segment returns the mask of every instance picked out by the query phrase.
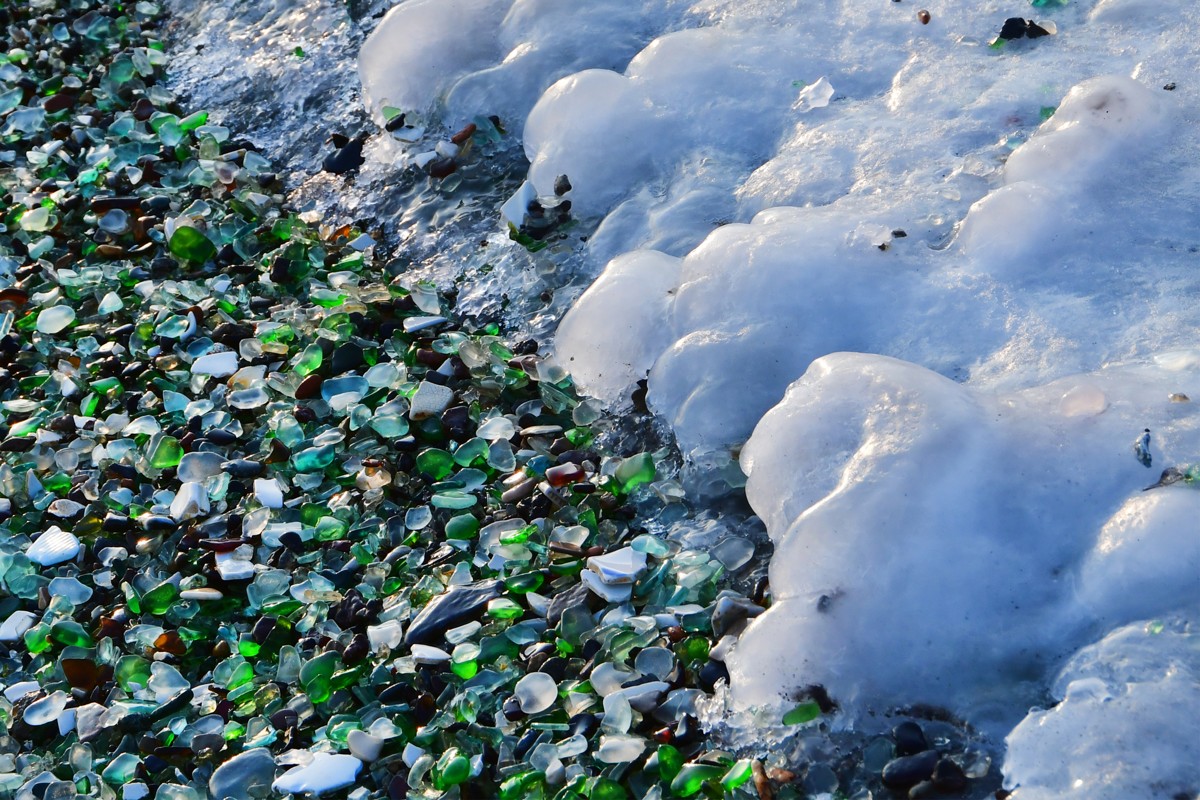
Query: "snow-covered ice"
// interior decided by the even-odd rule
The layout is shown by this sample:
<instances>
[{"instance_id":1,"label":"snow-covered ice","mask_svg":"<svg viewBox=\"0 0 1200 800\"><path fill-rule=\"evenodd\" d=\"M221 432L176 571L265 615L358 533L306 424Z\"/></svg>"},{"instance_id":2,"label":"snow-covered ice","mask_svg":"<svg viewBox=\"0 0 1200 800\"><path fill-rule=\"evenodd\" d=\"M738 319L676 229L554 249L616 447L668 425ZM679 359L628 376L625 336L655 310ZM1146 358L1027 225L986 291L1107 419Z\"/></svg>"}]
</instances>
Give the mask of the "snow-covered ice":
<instances>
[{"instance_id":1,"label":"snow-covered ice","mask_svg":"<svg viewBox=\"0 0 1200 800\"><path fill-rule=\"evenodd\" d=\"M579 4L556 0L407 0L392 10L363 48L358 67L372 114L389 105L441 118L450 129L482 114L500 114L525 143L529 184L507 208L510 217L567 174L576 215L596 222L582 259L596 280L560 324L556 354L585 388L619 407L640 379L648 379L650 407L671 425L684 452L698 464L738 461L748 475L747 494L776 544L770 576L774 601L727 657L735 706L771 705L796 686L823 682L851 719L917 701L946 707L1010 745L1005 778L1017 797L1151 797L1196 789L1194 632L1200 613L1200 493L1187 481L1146 491L1164 468L1200 462L1200 271L1199 55L1200 9L1179 0L1073 0L1061 8L1035 8L1024 2L929 0L930 23L918 22L915 4L843 0L651 0ZM1056 35L989 48L1006 16L1055 22ZM1150 470L1134 455L1132 442L1150 427ZM1025 713L1051 689L1060 705Z\"/></svg>"}]
</instances>

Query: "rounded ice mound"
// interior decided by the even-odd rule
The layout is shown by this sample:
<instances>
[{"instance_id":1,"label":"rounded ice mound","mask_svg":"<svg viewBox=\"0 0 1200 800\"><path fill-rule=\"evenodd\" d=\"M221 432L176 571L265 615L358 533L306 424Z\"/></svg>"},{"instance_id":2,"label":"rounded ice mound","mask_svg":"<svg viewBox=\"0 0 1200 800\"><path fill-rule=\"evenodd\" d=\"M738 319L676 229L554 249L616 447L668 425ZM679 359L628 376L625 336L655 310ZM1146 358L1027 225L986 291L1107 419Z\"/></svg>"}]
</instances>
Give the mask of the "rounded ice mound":
<instances>
[{"instance_id":1,"label":"rounded ice mound","mask_svg":"<svg viewBox=\"0 0 1200 800\"><path fill-rule=\"evenodd\" d=\"M1152 428L1155 464L1183 463L1200 452L1200 431L1194 416L1166 399L1199 376L1146 366L1115 369L1005 396L971 389L915 365L880 356L840 353L818 359L758 425L742 454L749 499L777 546L771 563L772 607L753 622L730 659L734 700L743 706L773 703L794 689L817 682L858 712L923 702L945 707L985 730L1002 733L1029 704L1057 662L1102 630L1151 614L1167 614L1195 600L1196 552L1173 527L1200 512L1200 493L1182 484L1141 491L1159 476L1136 459L1129 442L1145 427ZM1096 413L1080 414L1061 401L1083 386L1107 398Z\"/></svg>"},{"instance_id":2,"label":"rounded ice mound","mask_svg":"<svg viewBox=\"0 0 1200 800\"><path fill-rule=\"evenodd\" d=\"M464 75L493 63L499 56L499 45L494 34L511 4L511 0L410 0L393 7L362 46L359 56L359 74L368 107L377 115L381 106L390 105L404 110L427 111Z\"/></svg>"},{"instance_id":3,"label":"rounded ice mound","mask_svg":"<svg viewBox=\"0 0 1200 800\"><path fill-rule=\"evenodd\" d=\"M1183 619L1170 622L1142 622L1124 627L1079 652L1060 672L1053 695L1060 702L1051 709L1033 711L1007 738L1008 749L1004 764L1006 786L1013 790L1012 800L1150 800L1154 798L1194 797L1200 787L1200 636Z\"/></svg>"},{"instance_id":4,"label":"rounded ice mound","mask_svg":"<svg viewBox=\"0 0 1200 800\"><path fill-rule=\"evenodd\" d=\"M884 252L892 240L890 227L839 208L801 209L778 208L759 213L752 224L729 224L718 229L670 271L665 257L646 251L613 260L564 321L555 352L587 391L609 400L622 396L639 374L628 365L654 364L649 380L651 406L670 422L685 452L713 450L742 443L760 418L815 358L840 350L883 351L953 371L964 351L987 352L1002 344L1002 321L988 319L976 283L952 268L941 272L927 269L932 251L922 247ZM611 329L629 328L639 345L631 352L626 336L584 336L583 322ZM959 328L929 324L933 311L957 321ZM678 289L662 294L671 274L678 274ZM651 288L639 293L639 281Z\"/></svg>"},{"instance_id":5,"label":"rounded ice mound","mask_svg":"<svg viewBox=\"0 0 1200 800\"><path fill-rule=\"evenodd\" d=\"M383 105L424 113L438 107L452 126L463 124L477 115L498 114L510 130L521 133L527 114L543 91L558 78L591 68L621 70L652 37L675 19L675 12L655 1L598 0L584 4L554 0L409 0L393 7L360 49L359 72L368 108L377 115Z\"/></svg>"},{"instance_id":6,"label":"rounded ice mound","mask_svg":"<svg viewBox=\"0 0 1200 800\"><path fill-rule=\"evenodd\" d=\"M612 261L602 277L594 282L560 324L556 336L556 347L570 355L561 360L575 378L597 396L615 398L638 380L645 378L655 360L669 342L666 316L670 299L678 284L679 260L654 251L635 251ZM607 356L613 352L621 354L622 360L614 364Z\"/></svg>"},{"instance_id":7,"label":"rounded ice mound","mask_svg":"<svg viewBox=\"0 0 1200 800\"><path fill-rule=\"evenodd\" d=\"M1003 170L1004 185L975 203L962 223L961 240L974 268L1015 279L1030 271L1041 271L1049 257L1063 247L1080 245L1069 225L1081 215L1071 207L1078 203L1080 190L1118 159L1144 149L1144 141L1162 129L1165 113L1157 96L1144 84L1125 76L1103 76L1082 82L1071 89L1055 111L1030 140L1012 153Z\"/></svg>"}]
</instances>

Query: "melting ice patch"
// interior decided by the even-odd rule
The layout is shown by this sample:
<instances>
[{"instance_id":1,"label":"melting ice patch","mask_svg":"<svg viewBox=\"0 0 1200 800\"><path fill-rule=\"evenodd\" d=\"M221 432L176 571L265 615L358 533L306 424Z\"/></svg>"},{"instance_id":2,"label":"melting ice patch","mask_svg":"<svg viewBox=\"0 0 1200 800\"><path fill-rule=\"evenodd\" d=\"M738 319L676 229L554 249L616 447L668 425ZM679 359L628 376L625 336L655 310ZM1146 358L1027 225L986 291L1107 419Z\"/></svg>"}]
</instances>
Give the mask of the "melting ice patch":
<instances>
[{"instance_id":1,"label":"melting ice patch","mask_svg":"<svg viewBox=\"0 0 1200 800\"><path fill-rule=\"evenodd\" d=\"M1200 491L1180 485L1142 491L1160 476L1133 457L1130 434L1146 426L1154 431L1154 460L1165 467L1200 453L1200 421L1190 404L1170 402L1168 396L1200 390L1200 375L1157 366L1108 370L1012 394L973 390L915 365L881 356L842 353L819 358L758 425L743 453L748 497L776 543L770 574L776 603L753 624L729 659L738 704L765 704L814 681L863 711L925 701L946 707L994 733L1003 733L1039 695L1046 671L1099 633L1144 617L1199 606L1200 540L1187 520L1200 513Z\"/></svg>"},{"instance_id":2,"label":"melting ice patch","mask_svg":"<svg viewBox=\"0 0 1200 800\"><path fill-rule=\"evenodd\" d=\"M1054 686L1055 707L1032 712L1008 737L1008 751L1004 766L1007 787L1015 789L1014 800L1124 800L1133 797L1193 797L1200 782L1200 649L1195 631L1179 621L1141 623L1121 628L1080 652L1063 668Z\"/></svg>"}]
</instances>

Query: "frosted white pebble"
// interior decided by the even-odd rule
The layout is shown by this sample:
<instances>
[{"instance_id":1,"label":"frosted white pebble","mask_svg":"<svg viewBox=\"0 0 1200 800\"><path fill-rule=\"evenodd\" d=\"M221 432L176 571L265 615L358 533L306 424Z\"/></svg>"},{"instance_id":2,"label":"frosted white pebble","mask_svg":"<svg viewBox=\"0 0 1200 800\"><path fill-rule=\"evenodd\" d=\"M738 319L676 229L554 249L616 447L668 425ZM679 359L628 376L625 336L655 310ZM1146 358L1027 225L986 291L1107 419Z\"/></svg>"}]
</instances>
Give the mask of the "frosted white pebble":
<instances>
[{"instance_id":1,"label":"frosted white pebble","mask_svg":"<svg viewBox=\"0 0 1200 800\"><path fill-rule=\"evenodd\" d=\"M208 513L210 506L207 491L200 482L184 482L170 506L170 513L173 518L181 521L197 517Z\"/></svg>"},{"instance_id":2,"label":"frosted white pebble","mask_svg":"<svg viewBox=\"0 0 1200 800\"><path fill-rule=\"evenodd\" d=\"M75 310L68 306L55 306L41 311L36 320L35 327L40 333L53 334L60 332L67 327L75 320L76 315Z\"/></svg>"},{"instance_id":3,"label":"frosted white pebble","mask_svg":"<svg viewBox=\"0 0 1200 800\"><path fill-rule=\"evenodd\" d=\"M0 626L0 641L18 641L35 623L38 617L30 611L18 610L10 614Z\"/></svg>"},{"instance_id":4,"label":"frosted white pebble","mask_svg":"<svg viewBox=\"0 0 1200 800\"><path fill-rule=\"evenodd\" d=\"M247 580L253 578L255 574L254 564L248 560L238 557L236 553L217 553L215 559L218 572L224 580Z\"/></svg>"},{"instance_id":5,"label":"frosted white pebble","mask_svg":"<svg viewBox=\"0 0 1200 800\"><path fill-rule=\"evenodd\" d=\"M454 394L452 390L444 386L423 380L419 385L417 390L410 400L409 418L413 420L420 420L443 413L454 399Z\"/></svg>"},{"instance_id":6,"label":"frosted white pebble","mask_svg":"<svg viewBox=\"0 0 1200 800\"><path fill-rule=\"evenodd\" d=\"M625 547L611 553L599 556L594 556L588 559L588 568L598 575L605 584L630 584L646 568L647 558L645 553L634 550L630 547Z\"/></svg>"},{"instance_id":7,"label":"frosted white pebble","mask_svg":"<svg viewBox=\"0 0 1200 800\"><path fill-rule=\"evenodd\" d=\"M646 740L639 736L620 736L601 736L599 748L596 753L597 759L603 762L615 764L631 762L640 756L645 748Z\"/></svg>"},{"instance_id":8,"label":"frosted white pebble","mask_svg":"<svg viewBox=\"0 0 1200 800\"><path fill-rule=\"evenodd\" d=\"M4 689L4 697L11 702L15 702L27 694L39 691L40 687L39 682L30 680L12 684Z\"/></svg>"},{"instance_id":9,"label":"frosted white pebble","mask_svg":"<svg viewBox=\"0 0 1200 800\"><path fill-rule=\"evenodd\" d=\"M201 375L209 375L213 377L224 377L232 375L238 370L238 361L237 354L231 351L207 354L195 360L192 365L191 370L192 374Z\"/></svg>"},{"instance_id":10,"label":"frosted white pebble","mask_svg":"<svg viewBox=\"0 0 1200 800\"><path fill-rule=\"evenodd\" d=\"M363 762L352 755L323 753L315 753L311 762L306 765L295 767L275 780L271 787L277 792L295 794L305 793L320 794L342 788L353 784L362 768Z\"/></svg>"},{"instance_id":11,"label":"frosted white pebble","mask_svg":"<svg viewBox=\"0 0 1200 800\"><path fill-rule=\"evenodd\" d=\"M49 594L53 597L64 597L75 605L79 605L90 599L94 591L74 577L56 577L51 580L48 587Z\"/></svg>"},{"instance_id":12,"label":"frosted white pebble","mask_svg":"<svg viewBox=\"0 0 1200 800\"><path fill-rule=\"evenodd\" d=\"M181 599L195 601L213 601L222 599L224 597L223 593L216 589L204 587L200 588L181 591L180 595Z\"/></svg>"},{"instance_id":13,"label":"frosted white pebble","mask_svg":"<svg viewBox=\"0 0 1200 800\"><path fill-rule=\"evenodd\" d=\"M26 706L22 719L25 723L31 726L40 726L57 720L70 699L69 695L59 690Z\"/></svg>"},{"instance_id":14,"label":"frosted white pebble","mask_svg":"<svg viewBox=\"0 0 1200 800\"><path fill-rule=\"evenodd\" d=\"M278 482L273 478L266 479L255 479L254 484L254 490L256 498L265 508L281 508L284 502L284 498L282 490Z\"/></svg>"},{"instance_id":15,"label":"frosted white pebble","mask_svg":"<svg viewBox=\"0 0 1200 800\"><path fill-rule=\"evenodd\" d=\"M361 730L351 730L347 737L347 741L351 754L365 762L372 762L379 758L384 742L380 738Z\"/></svg>"},{"instance_id":16,"label":"frosted white pebble","mask_svg":"<svg viewBox=\"0 0 1200 800\"><path fill-rule=\"evenodd\" d=\"M437 664L450 660L450 654L439 648L427 645L415 644L411 648L411 654L418 664Z\"/></svg>"},{"instance_id":17,"label":"frosted white pebble","mask_svg":"<svg viewBox=\"0 0 1200 800\"><path fill-rule=\"evenodd\" d=\"M397 620L389 620L377 625L368 626L367 631L368 639L372 652L377 652L384 647L393 649L399 646L403 638L403 628Z\"/></svg>"},{"instance_id":18,"label":"frosted white pebble","mask_svg":"<svg viewBox=\"0 0 1200 800\"><path fill-rule=\"evenodd\" d=\"M529 673L516 683L514 692L522 711L528 714L535 714L549 709L554 703L558 695L558 685L550 675L541 672Z\"/></svg>"},{"instance_id":19,"label":"frosted white pebble","mask_svg":"<svg viewBox=\"0 0 1200 800\"><path fill-rule=\"evenodd\" d=\"M81 547L80 542L74 535L55 526L50 528L40 535L26 552L26 556L33 562L42 566L51 566L71 560L80 552Z\"/></svg>"}]
</instances>

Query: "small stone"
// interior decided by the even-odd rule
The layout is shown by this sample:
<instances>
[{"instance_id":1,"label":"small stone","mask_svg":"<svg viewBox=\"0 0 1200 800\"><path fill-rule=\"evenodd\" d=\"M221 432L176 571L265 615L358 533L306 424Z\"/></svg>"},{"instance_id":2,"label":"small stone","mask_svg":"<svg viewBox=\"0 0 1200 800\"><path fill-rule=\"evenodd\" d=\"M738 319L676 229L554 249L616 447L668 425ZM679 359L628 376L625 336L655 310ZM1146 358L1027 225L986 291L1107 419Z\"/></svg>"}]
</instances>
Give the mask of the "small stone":
<instances>
[{"instance_id":1,"label":"small stone","mask_svg":"<svg viewBox=\"0 0 1200 800\"><path fill-rule=\"evenodd\" d=\"M953 793L960 792L968 786L969 781L961 766L951 759L943 758L938 761L933 772L932 781L937 790L944 793Z\"/></svg>"},{"instance_id":2,"label":"small stone","mask_svg":"<svg viewBox=\"0 0 1200 800\"><path fill-rule=\"evenodd\" d=\"M30 611L18 610L10 614L0 626L0 641L18 641L36 622L38 617Z\"/></svg>"},{"instance_id":3,"label":"small stone","mask_svg":"<svg viewBox=\"0 0 1200 800\"><path fill-rule=\"evenodd\" d=\"M275 762L267 748L254 748L238 754L221 765L212 773L208 783L209 793L212 800L224 800L228 798L260 797L266 795L274 779Z\"/></svg>"},{"instance_id":4,"label":"small stone","mask_svg":"<svg viewBox=\"0 0 1200 800\"><path fill-rule=\"evenodd\" d=\"M25 708L22 719L25 724L32 726L38 726L55 722L63 712L71 698L69 694L60 690L52 693L32 703Z\"/></svg>"},{"instance_id":5,"label":"small stone","mask_svg":"<svg viewBox=\"0 0 1200 800\"><path fill-rule=\"evenodd\" d=\"M362 761L370 763L378 759L384 744L384 740L365 731L356 729L351 731L347 736L347 741L351 754Z\"/></svg>"},{"instance_id":6,"label":"small stone","mask_svg":"<svg viewBox=\"0 0 1200 800\"><path fill-rule=\"evenodd\" d=\"M81 549L80 541L73 534L65 532L56 526L52 526L39 536L26 552L26 556L31 561L42 566L51 566L69 561L77 556Z\"/></svg>"},{"instance_id":7,"label":"small stone","mask_svg":"<svg viewBox=\"0 0 1200 800\"><path fill-rule=\"evenodd\" d=\"M238 359L237 354L231 351L226 351L217 353L212 353L202 356L194 361L191 367L192 374L199 375L207 375L218 378L233 375L238 369Z\"/></svg>"},{"instance_id":8,"label":"small stone","mask_svg":"<svg viewBox=\"0 0 1200 800\"><path fill-rule=\"evenodd\" d=\"M332 153L328 154L323 161L322 168L326 171L335 174L342 174L356 169L366 162L363 153L363 146L365 142L365 136L361 136L347 142Z\"/></svg>"},{"instance_id":9,"label":"small stone","mask_svg":"<svg viewBox=\"0 0 1200 800\"><path fill-rule=\"evenodd\" d=\"M178 478L182 481L202 482L208 478L220 474L224 459L219 453L205 452L191 452L183 455L176 469Z\"/></svg>"},{"instance_id":10,"label":"small stone","mask_svg":"<svg viewBox=\"0 0 1200 800\"><path fill-rule=\"evenodd\" d=\"M3 693L6 700L11 703L15 703L27 694L35 693L40 691L40 684L36 681L28 680L30 681L19 681L5 688Z\"/></svg>"},{"instance_id":11,"label":"small stone","mask_svg":"<svg viewBox=\"0 0 1200 800\"><path fill-rule=\"evenodd\" d=\"M186 590L180 592L180 598L186 600L204 602L216 601L223 598L224 594L218 590L212 588L204 587L202 588Z\"/></svg>"},{"instance_id":12,"label":"small stone","mask_svg":"<svg viewBox=\"0 0 1200 800\"><path fill-rule=\"evenodd\" d=\"M526 714L536 714L551 708L554 704L558 696L558 689L557 684L551 676L543 672L535 672L527 675L518 681L514 690L514 694L520 705L521 710Z\"/></svg>"},{"instance_id":13,"label":"small stone","mask_svg":"<svg viewBox=\"0 0 1200 800\"><path fill-rule=\"evenodd\" d=\"M428 645L418 644L412 644L410 651L416 663L428 665L443 663L450 660L450 654L439 648Z\"/></svg>"},{"instance_id":14,"label":"small stone","mask_svg":"<svg viewBox=\"0 0 1200 800\"><path fill-rule=\"evenodd\" d=\"M926 25L931 21L931 15L929 11L923 9L917 12L917 17L921 24Z\"/></svg>"},{"instance_id":15,"label":"small stone","mask_svg":"<svg viewBox=\"0 0 1200 800\"><path fill-rule=\"evenodd\" d=\"M495 580L485 580L466 586L456 586L430 601L412 621L404 640L408 645L427 643L435 640L448 630L463 624L481 615L491 600L500 596L502 583Z\"/></svg>"},{"instance_id":16,"label":"small stone","mask_svg":"<svg viewBox=\"0 0 1200 800\"><path fill-rule=\"evenodd\" d=\"M600 736L600 743L595 755L598 760L610 764L616 764L632 762L640 756L644 750L647 742L643 737L633 735Z\"/></svg>"},{"instance_id":17,"label":"small stone","mask_svg":"<svg viewBox=\"0 0 1200 800\"><path fill-rule=\"evenodd\" d=\"M906 721L895 726L892 731L892 737L895 743L895 755L900 756L907 756L923 752L928 749L929 745L922 729L916 722Z\"/></svg>"},{"instance_id":18,"label":"small stone","mask_svg":"<svg viewBox=\"0 0 1200 800\"><path fill-rule=\"evenodd\" d=\"M254 479L254 491L256 499L266 508L282 508L284 503L284 496L281 488L278 482L273 478L266 479Z\"/></svg>"},{"instance_id":19,"label":"small stone","mask_svg":"<svg viewBox=\"0 0 1200 800\"><path fill-rule=\"evenodd\" d=\"M409 419L416 421L439 415L447 409L454 400L454 392L447 387L427 381L422 381L410 401Z\"/></svg>"},{"instance_id":20,"label":"small stone","mask_svg":"<svg viewBox=\"0 0 1200 800\"><path fill-rule=\"evenodd\" d=\"M313 760L305 765L291 768L271 784L274 791L286 794L310 793L317 795L353 785L364 763L353 755L318 752L313 754Z\"/></svg>"},{"instance_id":21,"label":"small stone","mask_svg":"<svg viewBox=\"0 0 1200 800\"><path fill-rule=\"evenodd\" d=\"M587 561L588 569L595 573L603 583L610 585L625 584L632 584L638 575L646 568L647 562L646 554L629 547L625 547L608 554L590 557Z\"/></svg>"},{"instance_id":22,"label":"small stone","mask_svg":"<svg viewBox=\"0 0 1200 800\"><path fill-rule=\"evenodd\" d=\"M906 789L931 777L939 758L938 753L934 750L927 750L917 754L896 758L889 762L883 769L882 776L883 783L890 788Z\"/></svg>"},{"instance_id":23,"label":"small stone","mask_svg":"<svg viewBox=\"0 0 1200 800\"><path fill-rule=\"evenodd\" d=\"M211 508L207 491L201 483L195 482L185 482L177 493L170 507L170 513L173 518L180 521L190 519L207 514Z\"/></svg>"},{"instance_id":24,"label":"small stone","mask_svg":"<svg viewBox=\"0 0 1200 800\"><path fill-rule=\"evenodd\" d=\"M47 334L57 334L73 323L76 317L74 309L68 306L55 306L43 310L39 313L35 325L37 331Z\"/></svg>"},{"instance_id":25,"label":"small stone","mask_svg":"<svg viewBox=\"0 0 1200 800\"><path fill-rule=\"evenodd\" d=\"M216 553L215 558L216 566L221 578L228 581L235 580L248 580L254 577L255 573L254 564L247 560L238 557L236 553Z\"/></svg>"},{"instance_id":26,"label":"small stone","mask_svg":"<svg viewBox=\"0 0 1200 800\"><path fill-rule=\"evenodd\" d=\"M605 583L595 572L585 571L580 574L582 585L609 603L623 603L629 601L632 596L632 583L614 584Z\"/></svg>"}]
</instances>

